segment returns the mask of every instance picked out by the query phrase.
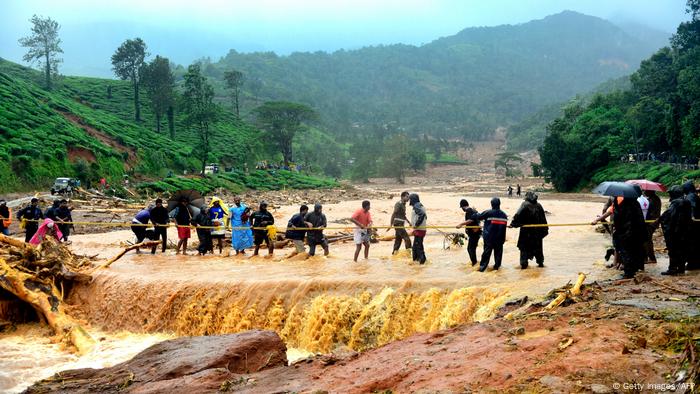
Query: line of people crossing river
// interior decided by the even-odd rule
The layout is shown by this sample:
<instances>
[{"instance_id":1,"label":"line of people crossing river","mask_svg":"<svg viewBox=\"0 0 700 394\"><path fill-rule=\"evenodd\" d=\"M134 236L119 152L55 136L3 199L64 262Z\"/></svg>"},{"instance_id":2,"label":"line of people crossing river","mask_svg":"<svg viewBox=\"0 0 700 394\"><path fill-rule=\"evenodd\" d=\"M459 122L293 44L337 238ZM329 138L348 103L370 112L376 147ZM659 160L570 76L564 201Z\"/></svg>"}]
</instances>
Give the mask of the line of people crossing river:
<instances>
[{"instance_id":1,"label":"line of people crossing river","mask_svg":"<svg viewBox=\"0 0 700 394\"><path fill-rule=\"evenodd\" d=\"M669 268L664 275L678 275L688 270L700 268L700 207L694 183L688 182L682 186L674 186L669 191L670 204L662 214L660 198L654 192L640 189L637 198L611 197L592 224L602 223L612 236L613 246L606 255L606 260L614 256L612 267L623 268L625 277L631 277L647 263L656 263L652 236L658 228L662 229L669 256ZM253 255L258 255L261 247L266 246L269 256L274 254L277 226L266 202L262 201L254 211L236 196L231 207L215 196L209 203L193 209L188 199L182 198L174 209L169 210L160 198L134 216L130 225L138 245L147 240L158 241L163 253L167 247L167 227L176 224L178 241L175 254L187 254L193 228L199 239L198 254L223 253L225 235L230 227L232 249L236 255L244 255L248 249L253 249ZM550 233L545 211L534 192L528 190L521 205L511 219L502 209L499 197L492 198L490 209L480 212L471 207L466 198L458 202L465 218L455 228L465 228L468 260L472 266L479 264L479 271L485 272L493 255L493 269L498 270L501 266L507 228L519 228L517 246L520 253L519 266L526 270L533 259L539 267L545 266L543 239ZM424 239L429 229L427 208L422 203L418 194L404 191L394 206L386 231L394 229L395 235L392 253L397 253L403 246L411 251L413 261L423 265L427 261ZM51 236L67 243L72 224L71 210L66 200L56 200L53 206L43 212L38 206L38 199L34 198L27 207L20 210L17 215L26 231L25 242L39 244L44 237ZM329 243L324 232L328 223L321 204L315 203L312 210L305 204L287 222L285 236L295 247L295 254L304 253L314 256L320 246L325 256L329 254ZM371 202L366 199L348 219L354 226L352 238L356 247L353 258L356 262L361 254L368 260L372 236L378 228L371 217ZM11 213L0 199L0 216L11 220ZM480 238L484 241L480 258L477 253ZM7 221L3 219L0 230L6 234ZM152 254L156 254L157 246L150 246Z\"/></svg>"}]
</instances>

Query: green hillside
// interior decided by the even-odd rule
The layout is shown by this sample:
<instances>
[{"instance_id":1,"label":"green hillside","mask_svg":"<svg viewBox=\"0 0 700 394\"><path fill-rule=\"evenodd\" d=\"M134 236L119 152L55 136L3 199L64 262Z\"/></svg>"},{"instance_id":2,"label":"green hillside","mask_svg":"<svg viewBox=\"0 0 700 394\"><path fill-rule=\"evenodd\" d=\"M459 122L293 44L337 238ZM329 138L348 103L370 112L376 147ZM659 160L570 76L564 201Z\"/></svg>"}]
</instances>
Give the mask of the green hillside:
<instances>
[{"instance_id":1,"label":"green hillside","mask_svg":"<svg viewBox=\"0 0 700 394\"><path fill-rule=\"evenodd\" d=\"M46 91L40 87L41 75L34 70L0 59L0 180L0 192L23 190L45 187L57 176L75 176L89 182L105 177L113 184L119 184L124 174L130 174L134 180L153 180L169 173L196 172L201 166L193 152L197 138L182 125L180 117L176 118L176 138L172 141L168 135L155 133L154 118L147 105L142 106L143 122L133 122L132 91L128 82L103 79L72 77L62 77L53 91ZM263 148L260 131L225 112L222 119L216 123L211 161L231 168L242 168L245 162L251 169L258 158L274 159L273 153ZM287 182L303 188L306 179ZM246 188L246 182L242 180L238 183ZM264 186L253 182L252 187Z\"/></svg>"},{"instance_id":2,"label":"green hillside","mask_svg":"<svg viewBox=\"0 0 700 394\"><path fill-rule=\"evenodd\" d=\"M613 24L601 19L572 12L563 13L522 24L466 29L453 36L441 38L423 46L400 45L379 46L333 52L295 53L288 56L279 56L273 53L239 53L233 50L219 61L203 66L204 73L220 81L224 71L234 68L243 72L246 78L244 109L249 110L263 100L282 99L309 104L319 112L325 122L325 128L342 138L360 129L393 122L406 131L415 134L427 133L436 136L465 136L473 139L489 136L494 128L515 123L551 104L560 103L609 79L631 74L642 60L659 47L631 36Z\"/></svg>"}]
</instances>

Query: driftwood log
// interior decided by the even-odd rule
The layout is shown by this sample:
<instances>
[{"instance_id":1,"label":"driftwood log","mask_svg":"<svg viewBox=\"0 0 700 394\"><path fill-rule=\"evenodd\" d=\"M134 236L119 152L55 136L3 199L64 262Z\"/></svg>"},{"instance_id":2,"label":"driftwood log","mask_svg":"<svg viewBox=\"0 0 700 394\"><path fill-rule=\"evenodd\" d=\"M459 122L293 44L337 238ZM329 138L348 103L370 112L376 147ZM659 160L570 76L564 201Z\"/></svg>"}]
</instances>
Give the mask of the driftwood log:
<instances>
[{"instance_id":1,"label":"driftwood log","mask_svg":"<svg viewBox=\"0 0 700 394\"><path fill-rule=\"evenodd\" d=\"M161 241L148 241L137 244L135 244L125 248L125 249L98 268L107 268L113 263L122 257L128 252L136 249L154 247L159 245Z\"/></svg>"},{"instance_id":2,"label":"driftwood log","mask_svg":"<svg viewBox=\"0 0 700 394\"><path fill-rule=\"evenodd\" d=\"M73 345L81 355L87 353L94 347L95 341L82 327L79 323L65 312L63 301L63 294L57 289L57 281L63 289L63 281L80 280L89 280L90 276L73 270L78 267L84 266L85 262L72 255L69 250L62 245L51 239L47 239L37 248L19 241L6 237L1 237L0 244L10 245L10 255L0 256L0 287L9 292L32 307L63 341ZM3 252L8 250L4 247Z\"/></svg>"}]
</instances>

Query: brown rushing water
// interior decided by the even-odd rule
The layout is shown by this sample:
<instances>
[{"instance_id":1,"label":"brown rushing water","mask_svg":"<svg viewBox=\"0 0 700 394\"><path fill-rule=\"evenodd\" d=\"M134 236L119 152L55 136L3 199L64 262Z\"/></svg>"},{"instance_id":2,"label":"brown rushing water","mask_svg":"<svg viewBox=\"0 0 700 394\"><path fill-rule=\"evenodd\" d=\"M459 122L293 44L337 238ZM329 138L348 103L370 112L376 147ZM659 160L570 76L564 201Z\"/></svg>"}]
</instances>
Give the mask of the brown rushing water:
<instances>
[{"instance_id":1,"label":"brown rushing water","mask_svg":"<svg viewBox=\"0 0 700 394\"><path fill-rule=\"evenodd\" d=\"M63 369L91 365L99 367L118 363L167 335L200 335L237 332L254 328L272 329L279 333L290 349L290 357L316 352L329 352L342 345L361 351L419 332L433 331L463 323L490 319L497 308L508 300L524 296L537 297L576 278L578 272L588 272L588 281L613 277L619 273L604 268L603 253L611 241L590 226L552 228L545 242L545 267L520 270L516 245L518 231L509 228L501 270L480 273L468 264L465 248L443 249L443 234L431 229L425 242L428 264L421 266L412 262L407 251L391 257L392 241L371 245L369 260L352 261L353 244L333 244L330 256L305 259L301 256L286 258L291 249L278 250L273 258L212 255L202 257L168 254L129 254L106 270L99 271L91 284L76 286L67 302L77 306L75 313L91 324L93 336L104 337L107 344L80 361L35 335L21 333L0 335L1 362L0 390L18 391L33 381ZM587 223L600 212L603 200L590 197L588 202L541 199L550 223ZM448 193L423 192L420 198L427 208L429 225L455 225L464 219L458 203L462 196ZM102 234L76 235L72 247L75 252L106 257L116 254L122 241L133 238L129 230ZM358 200L323 207L332 227L347 217L361 204ZM394 200L372 201L372 214L376 225L387 225ZM283 226L298 207L286 206L274 212L278 225ZM522 200L502 198L502 209L512 216ZM481 210L488 209L490 197L469 198L471 205ZM34 361L14 362L9 358Z\"/></svg>"}]
</instances>

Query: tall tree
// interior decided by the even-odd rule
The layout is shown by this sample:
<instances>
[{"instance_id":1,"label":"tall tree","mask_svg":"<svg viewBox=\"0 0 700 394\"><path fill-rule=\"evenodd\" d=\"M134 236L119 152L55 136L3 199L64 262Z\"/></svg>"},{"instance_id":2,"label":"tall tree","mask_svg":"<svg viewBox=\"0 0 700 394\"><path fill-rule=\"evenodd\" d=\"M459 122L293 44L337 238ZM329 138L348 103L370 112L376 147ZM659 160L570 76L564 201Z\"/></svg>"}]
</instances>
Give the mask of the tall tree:
<instances>
[{"instance_id":1,"label":"tall tree","mask_svg":"<svg viewBox=\"0 0 700 394\"><path fill-rule=\"evenodd\" d=\"M22 57L24 61L32 63L37 62L40 67L44 69L46 89L52 89L51 76L58 73L58 64L63 60L56 55L63 52L60 46L61 41L58 35L60 25L49 17L45 18L34 15L30 20L32 24L31 35L20 39L19 40L20 45L29 49L27 53Z\"/></svg>"},{"instance_id":2,"label":"tall tree","mask_svg":"<svg viewBox=\"0 0 700 394\"><path fill-rule=\"evenodd\" d=\"M239 101L241 88L243 84L244 80L244 76L242 72L235 70L231 70L224 73L224 79L227 87L231 92L231 96L235 113L237 117L240 117Z\"/></svg>"},{"instance_id":3,"label":"tall tree","mask_svg":"<svg viewBox=\"0 0 700 394\"><path fill-rule=\"evenodd\" d=\"M283 157L286 165L293 161L293 155L292 142L296 133L302 130L306 127L305 123L317 119L317 113L309 107L303 104L287 102L267 102L256 108L253 112L260 128L266 131L271 140L276 144Z\"/></svg>"},{"instance_id":4,"label":"tall tree","mask_svg":"<svg viewBox=\"0 0 700 394\"><path fill-rule=\"evenodd\" d=\"M141 73L144 63L145 58L147 55L145 42L139 37L134 39L128 39L119 46L111 58L113 70L117 76L123 80L130 80L134 90L134 102L135 120L140 121L139 87L141 82Z\"/></svg>"},{"instance_id":5,"label":"tall tree","mask_svg":"<svg viewBox=\"0 0 700 394\"><path fill-rule=\"evenodd\" d=\"M193 64L188 67L188 71L184 76L183 109L185 116L185 124L189 127L193 129L199 138L199 143L197 147L197 153L202 163L202 174L204 174L205 167L209 159L209 154L211 150L212 129L211 126L216 120L218 113L217 105L213 103L214 91L212 87L201 73L201 68L199 64Z\"/></svg>"},{"instance_id":6,"label":"tall tree","mask_svg":"<svg viewBox=\"0 0 700 394\"><path fill-rule=\"evenodd\" d=\"M174 100L174 77L170 68L170 64L168 59L157 55L151 62L144 65L141 73L141 77L150 99L150 103L156 119L156 130L159 134L161 130L161 120L164 114L172 107ZM167 121L171 122L170 116Z\"/></svg>"}]
</instances>

